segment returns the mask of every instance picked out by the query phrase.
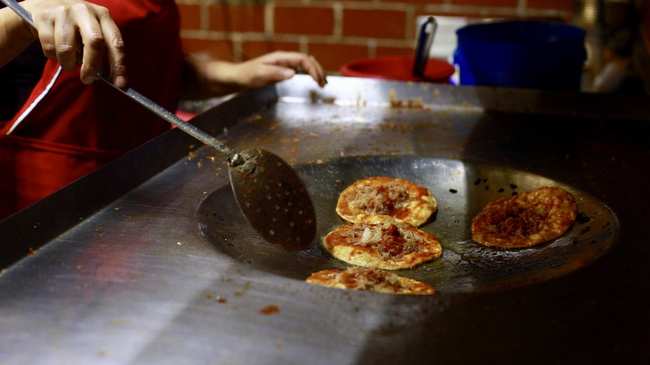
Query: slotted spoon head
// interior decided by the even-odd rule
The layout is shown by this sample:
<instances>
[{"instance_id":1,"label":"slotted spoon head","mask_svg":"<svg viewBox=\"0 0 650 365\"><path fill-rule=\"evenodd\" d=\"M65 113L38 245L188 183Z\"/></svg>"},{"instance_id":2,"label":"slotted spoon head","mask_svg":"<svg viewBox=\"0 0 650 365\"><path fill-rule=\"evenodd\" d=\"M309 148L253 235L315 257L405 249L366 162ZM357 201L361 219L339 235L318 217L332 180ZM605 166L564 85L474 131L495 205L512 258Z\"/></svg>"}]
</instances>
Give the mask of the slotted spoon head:
<instances>
[{"instance_id":1,"label":"slotted spoon head","mask_svg":"<svg viewBox=\"0 0 650 365\"><path fill-rule=\"evenodd\" d=\"M316 220L314 208L310 197L302 181L293 168L273 153L258 149L252 149L241 152L237 158L239 162L230 163L229 176L232 188L240 209L254 229L266 240L275 244L279 244L288 249L295 250L306 248L314 239L316 232Z\"/></svg>"}]
</instances>

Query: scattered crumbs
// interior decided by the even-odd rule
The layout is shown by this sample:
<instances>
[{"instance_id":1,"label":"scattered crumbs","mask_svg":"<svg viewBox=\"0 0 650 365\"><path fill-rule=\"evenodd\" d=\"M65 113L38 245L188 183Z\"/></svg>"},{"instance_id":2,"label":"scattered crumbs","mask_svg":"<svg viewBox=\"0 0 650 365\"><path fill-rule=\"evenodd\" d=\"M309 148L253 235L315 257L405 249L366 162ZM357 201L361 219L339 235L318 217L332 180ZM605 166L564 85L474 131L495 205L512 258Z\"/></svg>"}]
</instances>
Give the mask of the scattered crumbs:
<instances>
[{"instance_id":1,"label":"scattered crumbs","mask_svg":"<svg viewBox=\"0 0 650 365\"><path fill-rule=\"evenodd\" d=\"M499 188L498 191L498 193L503 193L504 192L504 188Z\"/></svg>"},{"instance_id":2,"label":"scattered crumbs","mask_svg":"<svg viewBox=\"0 0 650 365\"><path fill-rule=\"evenodd\" d=\"M591 228L592 227L588 226L586 227L579 232L580 235L583 235L589 232L590 232Z\"/></svg>"},{"instance_id":3,"label":"scattered crumbs","mask_svg":"<svg viewBox=\"0 0 650 365\"><path fill-rule=\"evenodd\" d=\"M216 298L217 303L222 304L226 304L227 302L227 301L224 297L218 296L217 295L217 300Z\"/></svg>"},{"instance_id":4,"label":"scattered crumbs","mask_svg":"<svg viewBox=\"0 0 650 365\"><path fill-rule=\"evenodd\" d=\"M326 97L322 97L322 99L321 99L324 104L334 104L336 100L336 97L330 96L324 96Z\"/></svg>"},{"instance_id":5,"label":"scattered crumbs","mask_svg":"<svg viewBox=\"0 0 650 365\"><path fill-rule=\"evenodd\" d=\"M576 217L576 222L580 223L578 224L583 224L588 223L591 219L588 215L583 212L578 212L577 216Z\"/></svg>"},{"instance_id":6,"label":"scattered crumbs","mask_svg":"<svg viewBox=\"0 0 650 365\"><path fill-rule=\"evenodd\" d=\"M449 192L453 194L456 194L458 191L455 189L449 189Z\"/></svg>"},{"instance_id":7,"label":"scattered crumbs","mask_svg":"<svg viewBox=\"0 0 650 365\"><path fill-rule=\"evenodd\" d=\"M234 293L237 297L243 296L251 287L251 283L250 282L246 282L242 288Z\"/></svg>"},{"instance_id":8,"label":"scattered crumbs","mask_svg":"<svg viewBox=\"0 0 650 365\"><path fill-rule=\"evenodd\" d=\"M279 307L276 305L268 305L259 310L260 314L267 315L273 315L279 313Z\"/></svg>"},{"instance_id":9,"label":"scattered crumbs","mask_svg":"<svg viewBox=\"0 0 650 365\"><path fill-rule=\"evenodd\" d=\"M511 184L513 183L509 184L510 188L513 190L517 189L519 187L515 184Z\"/></svg>"},{"instance_id":10,"label":"scattered crumbs","mask_svg":"<svg viewBox=\"0 0 650 365\"><path fill-rule=\"evenodd\" d=\"M474 182L474 185L477 186L481 183L482 179L481 178L477 178Z\"/></svg>"},{"instance_id":11,"label":"scattered crumbs","mask_svg":"<svg viewBox=\"0 0 650 365\"><path fill-rule=\"evenodd\" d=\"M182 242L178 241L175 243L179 246L182 246Z\"/></svg>"},{"instance_id":12,"label":"scattered crumbs","mask_svg":"<svg viewBox=\"0 0 650 365\"><path fill-rule=\"evenodd\" d=\"M317 159L319 160L316 160L316 164L322 164L325 162L321 159Z\"/></svg>"},{"instance_id":13,"label":"scattered crumbs","mask_svg":"<svg viewBox=\"0 0 650 365\"><path fill-rule=\"evenodd\" d=\"M209 156L206 158L213 162L217 159L216 158L215 156Z\"/></svg>"},{"instance_id":14,"label":"scattered crumbs","mask_svg":"<svg viewBox=\"0 0 650 365\"><path fill-rule=\"evenodd\" d=\"M36 250L35 250L31 247L28 248L28 253L26 253L30 256L33 256L36 252Z\"/></svg>"},{"instance_id":15,"label":"scattered crumbs","mask_svg":"<svg viewBox=\"0 0 650 365\"><path fill-rule=\"evenodd\" d=\"M213 292L207 291L204 296L205 296L205 299L210 300L215 300L215 296Z\"/></svg>"}]
</instances>

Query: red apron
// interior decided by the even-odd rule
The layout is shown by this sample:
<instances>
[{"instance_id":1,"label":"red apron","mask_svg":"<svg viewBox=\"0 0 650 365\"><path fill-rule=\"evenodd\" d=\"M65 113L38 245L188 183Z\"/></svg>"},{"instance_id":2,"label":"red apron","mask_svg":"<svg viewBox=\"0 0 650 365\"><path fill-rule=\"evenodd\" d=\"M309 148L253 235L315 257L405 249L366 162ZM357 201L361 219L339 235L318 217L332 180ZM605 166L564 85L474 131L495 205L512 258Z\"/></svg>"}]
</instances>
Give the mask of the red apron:
<instances>
[{"instance_id":1,"label":"red apron","mask_svg":"<svg viewBox=\"0 0 650 365\"><path fill-rule=\"evenodd\" d=\"M112 159L168 129L168 125L126 97L99 82L87 87L79 81L79 72L61 72L56 62L49 60L45 67L41 78L25 104L13 119L0 125L0 218L26 206L54 192L78 178L91 172ZM169 109L174 110L179 96L183 58L179 34L179 19L175 1L131 0L95 0L91 2L107 7L121 30L125 41L127 70L130 86Z\"/></svg>"}]
</instances>

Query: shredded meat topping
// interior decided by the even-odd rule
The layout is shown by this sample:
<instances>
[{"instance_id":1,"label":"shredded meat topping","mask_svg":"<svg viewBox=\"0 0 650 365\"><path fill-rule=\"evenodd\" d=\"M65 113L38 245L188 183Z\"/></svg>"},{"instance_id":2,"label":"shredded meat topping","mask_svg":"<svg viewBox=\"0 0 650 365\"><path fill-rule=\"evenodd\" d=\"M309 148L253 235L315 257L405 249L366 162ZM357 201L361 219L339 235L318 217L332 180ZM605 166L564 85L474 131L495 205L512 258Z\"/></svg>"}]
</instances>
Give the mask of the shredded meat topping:
<instances>
[{"instance_id":1,"label":"shredded meat topping","mask_svg":"<svg viewBox=\"0 0 650 365\"><path fill-rule=\"evenodd\" d=\"M550 209L543 206L523 206L513 199L500 206L496 209L490 210L487 218L488 222L488 229L493 233L499 236L506 237L511 237L515 236L524 237L534 234L542 230Z\"/></svg>"},{"instance_id":2,"label":"shredded meat topping","mask_svg":"<svg viewBox=\"0 0 650 365\"><path fill-rule=\"evenodd\" d=\"M401 184L391 183L386 185L376 186L365 185L360 187L350 201L350 208L361 210L367 214L373 214L390 215L399 209L403 207L410 197L407 188Z\"/></svg>"},{"instance_id":3,"label":"shredded meat topping","mask_svg":"<svg viewBox=\"0 0 650 365\"><path fill-rule=\"evenodd\" d=\"M417 234L406 229L403 229L396 225L391 223L382 223L380 224L355 224L349 231L345 232L344 237L348 238L350 242L357 246L366 247L373 246L384 258L393 258L402 256L417 251L418 243L421 239Z\"/></svg>"}]
</instances>

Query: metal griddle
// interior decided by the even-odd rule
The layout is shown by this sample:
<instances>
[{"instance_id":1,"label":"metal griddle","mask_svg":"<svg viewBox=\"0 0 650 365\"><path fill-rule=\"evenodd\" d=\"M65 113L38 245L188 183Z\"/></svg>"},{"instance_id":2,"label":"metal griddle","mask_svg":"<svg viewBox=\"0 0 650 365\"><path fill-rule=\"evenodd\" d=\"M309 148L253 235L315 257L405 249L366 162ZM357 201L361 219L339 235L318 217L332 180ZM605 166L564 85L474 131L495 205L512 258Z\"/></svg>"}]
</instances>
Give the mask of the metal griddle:
<instances>
[{"instance_id":1,"label":"metal griddle","mask_svg":"<svg viewBox=\"0 0 650 365\"><path fill-rule=\"evenodd\" d=\"M478 362L523 363L647 363L648 264L649 176L641 167L650 162L650 142L645 99L605 99L591 95L554 95L541 92L468 88L335 78L322 93L304 76L275 87L245 94L197 117L197 125L215 135L227 128L220 137L238 148L263 147L296 163L315 201L321 233L338 222L330 198L356 178L373 173L399 174L430 186L439 199L441 211L425 228L440 234L447 255L437 263L404 274L433 282L441 291L431 298L398 297L309 286L298 280L311 267L337 265L314 245L310 251L283 258L243 230L226 230L240 226L232 202L222 195L228 180L224 170L212 165L208 149L201 149L193 160L186 159L190 139L173 130L47 199L0 223L1 250L6 269L0 277L0 363L194 364L199 363L329 364L460 363ZM564 185L579 197L579 208L592 220L575 226L567 237L533 251L498 252L494 261L466 240L463 221L512 181L521 190L547 183ZM390 88L401 98L421 98L427 109L390 109L387 100ZM223 123L216 125L209 122L212 112L222 116ZM487 178L489 187L473 185L475 177ZM262 314L266 306L278 306L277 314ZM456 258L452 278L443 275ZM447 176L445 171L464 171L465 175ZM221 218L229 224L214 224Z\"/></svg>"},{"instance_id":2,"label":"metal griddle","mask_svg":"<svg viewBox=\"0 0 650 365\"><path fill-rule=\"evenodd\" d=\"M605 205L585 192L565 186L576 198L581 217L568 233L556 240L530 249L501 250L485 247L471 241L470 221L488 202L523 191L528 191L544 186L562 186L556 182L540 176L495 165L478 165L452 160L407 156L337 157L326 162L301 165L299 169L317 209L318 236L323 237L335 227L344 223L334 212L338 196L343 189L358 179L371 176L390 176L404 178L428 188L439 201L440 208L436 215L420 228L435 234L440 240L443 247L442 258L409 270L400 270L400 274L428 282L440 292L476 292L507 289L554 278L589 264L602 255L615 243L619 229L618 217ZM349 265L332 257L322 246L318 237L308 248L298 252L290 252L267 244L248 224L240 212L228 189L221 189L211 193L200 205L198 212L200 232L221 252L259 269L302 281L312 273L326 268L344 268Z\"/></svg>"}]
</instances>

